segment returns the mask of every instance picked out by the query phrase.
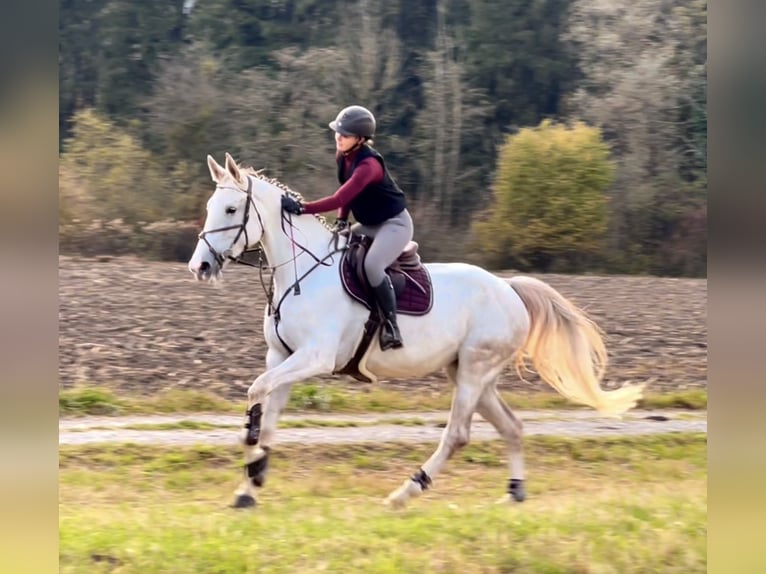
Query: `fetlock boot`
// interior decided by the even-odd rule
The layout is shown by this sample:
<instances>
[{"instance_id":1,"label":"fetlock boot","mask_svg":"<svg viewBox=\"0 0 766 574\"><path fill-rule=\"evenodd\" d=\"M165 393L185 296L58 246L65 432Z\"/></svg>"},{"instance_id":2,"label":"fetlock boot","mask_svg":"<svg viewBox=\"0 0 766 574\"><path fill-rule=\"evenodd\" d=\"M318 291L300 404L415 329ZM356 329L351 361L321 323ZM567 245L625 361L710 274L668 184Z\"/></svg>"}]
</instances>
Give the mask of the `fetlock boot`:
<instances>
[{"instance_id":1,"label":"fetlock boot","mask_svg":"<svg viewBox=\"0 0 766 574\"><path fill-rule=\"evenodd\" d=\"M393 348L398 348L403 346L400 331L397 323L396 304L396 299L395 292L389 276L387 276L381 284L374 288L375 295L380 308L383 314L383 320L380 333L380 346L383 351Z\"/></svg>"}]
</instances>

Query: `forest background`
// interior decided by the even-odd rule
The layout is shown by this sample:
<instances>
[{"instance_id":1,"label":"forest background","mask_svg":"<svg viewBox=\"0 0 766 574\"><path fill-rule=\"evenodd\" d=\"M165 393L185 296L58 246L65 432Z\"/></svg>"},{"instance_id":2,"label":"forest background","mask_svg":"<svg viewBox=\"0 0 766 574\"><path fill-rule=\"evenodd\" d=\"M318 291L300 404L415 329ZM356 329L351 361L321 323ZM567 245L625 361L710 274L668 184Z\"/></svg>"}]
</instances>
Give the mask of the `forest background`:
<instances>
[{"instance_id":1,"label":"forest background","mask_svg":"<svg viewBox=\"0 0 766 574\"><path fill-rule=\"evenodd\" d=\"M60 252L86 255L133 254L168 260L185 260L193 249L213 186L204 160L208 152L221 161L226 150L243 164L263 169L309 199L331 194L337 187L332 133L326 125L343 106L356 103L370 108L379 120L375 144L408 199L425 261L468 261L496 269L553 272L706 276L707 236L707 3L698 0L295 0L61 0L59 26Z\"/></svg>"}]
</instances>

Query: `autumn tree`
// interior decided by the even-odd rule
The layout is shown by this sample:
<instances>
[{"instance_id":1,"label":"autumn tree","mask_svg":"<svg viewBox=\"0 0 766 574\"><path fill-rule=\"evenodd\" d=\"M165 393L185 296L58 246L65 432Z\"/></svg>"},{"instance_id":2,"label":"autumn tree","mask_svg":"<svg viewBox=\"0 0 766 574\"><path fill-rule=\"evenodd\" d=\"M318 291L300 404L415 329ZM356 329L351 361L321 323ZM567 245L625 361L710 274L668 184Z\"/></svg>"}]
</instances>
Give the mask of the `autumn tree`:
<instances>
[{"instance_id":1,"label":"autumn tree","mask_svg":"<svg viewBox=\"0 0 766 574\"><path fill-rule=\"evenodd\" d=\"M78 220L86 224L96 220L122 220L129 224L175 218L179 211L179 204L183 204L190 181L188 165L181 163L166 165L141 146L140 140L93 110L84 108L74 116L72 137L66 140L60 160L60 213L64 223Z\"/></svg>"},{"instance_id":2,"label":"autumn tree","mask_svg":"<svg viewBox=\"0 0 766 574\"><path fill-rule=\"evenodd\" d=\"M599 130L581 123L575 123L570 127L545 120L537 128L524 128L515 135L508 136L498 155L496 176L493 185L493 202L485 218L474 226L476 248L485 263L495 267L515 266L526 269L569 271L581 271L600 254L607 221L606 191L612 181L613 166Z\"/></svg>"}]
</instances>

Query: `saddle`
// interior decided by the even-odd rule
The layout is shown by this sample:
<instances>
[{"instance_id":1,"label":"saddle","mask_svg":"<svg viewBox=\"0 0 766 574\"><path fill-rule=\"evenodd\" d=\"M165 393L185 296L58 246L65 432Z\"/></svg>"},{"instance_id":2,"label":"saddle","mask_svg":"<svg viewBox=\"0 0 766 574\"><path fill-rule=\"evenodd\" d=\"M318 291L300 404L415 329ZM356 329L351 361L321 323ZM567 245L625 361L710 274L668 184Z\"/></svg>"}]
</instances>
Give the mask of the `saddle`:
<instances>
[{"instance_id":1,"label":"saddle","mask_svg":"<svg viewBox=\"0 0 766 574\"><path fill-rule=\"evenodd\" d=\"M369 373L360 371L360 364L369 349L371 342L381 323L381 316L372 287L369 283L364 270L364 261L368 250L372 243L372 239L366 236L352 235L339 265L341 282L345 290L350 297L366 307L370 312L361 341L351 361L336 373L349 375L364 382L373 382ZM433 292L431 278L418 253L418 243L410 241L395 262L386 269L394 287L397 303L397 314L417 315L425 315L431 310L433 303Z\"/></svg>"},{"instance_id":2,"label":"saddle","mask_svg":"<svg viewBox=\"0 0 766 574\"><path fill-rule=\"evenodd\" d=\"M386 269L394 287L397 301L397 314L424 315L430 311L433 301L432 285L427 269L423 266L418 251L418 243L410 241L395 262ZM343 254L340 266L340 274L343 287L350 296L371 311L377 312L377 306L372 287L369 283L364 270L364 260L373 240L369 237L353 235L350 239L347 250Z\"/></svg>"}]
</instances>

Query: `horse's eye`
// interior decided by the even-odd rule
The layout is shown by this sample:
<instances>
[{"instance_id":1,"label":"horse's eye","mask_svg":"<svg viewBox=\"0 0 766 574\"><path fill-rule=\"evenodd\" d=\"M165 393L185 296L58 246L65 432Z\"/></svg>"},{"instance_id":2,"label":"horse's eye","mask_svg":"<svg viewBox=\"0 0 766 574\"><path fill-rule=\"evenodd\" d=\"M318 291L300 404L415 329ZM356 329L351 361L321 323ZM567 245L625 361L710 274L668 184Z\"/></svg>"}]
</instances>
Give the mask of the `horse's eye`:
<instances>
[{"instance_id":1,"label":"horse's eye","mask_svg":"<svg viewBox=\"0 0 766 574\"><path fill-rule=\"evenodd\" d=\"M237 210L236 209L235 207L227 207L225 211L225 212L227 215L231 215L235 214Z\"/></svg>"}]
</instances>

